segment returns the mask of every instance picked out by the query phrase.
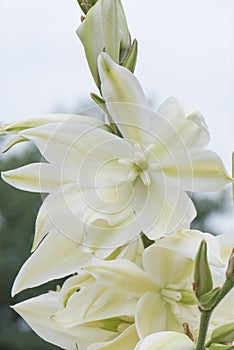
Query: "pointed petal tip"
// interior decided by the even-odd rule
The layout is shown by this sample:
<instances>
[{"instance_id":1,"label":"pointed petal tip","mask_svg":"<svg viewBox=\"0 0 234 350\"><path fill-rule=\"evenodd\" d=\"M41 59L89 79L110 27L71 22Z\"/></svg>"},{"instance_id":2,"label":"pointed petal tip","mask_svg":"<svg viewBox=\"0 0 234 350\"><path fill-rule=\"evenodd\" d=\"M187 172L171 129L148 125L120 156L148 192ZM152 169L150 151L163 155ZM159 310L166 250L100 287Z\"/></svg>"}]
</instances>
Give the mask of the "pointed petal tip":
<instances>
[{"instance_id":1,"label":"pointed petal tip","mask_svg":"<svg viewBox=\"0 0 234 350\"><path fill-rule=\"evenodd\" d=\"M18 285L20 284L17 283L17 277L12 287L11 293L11 297L13 298L24 289Z\"/></svg>"},{"instance_id":2,"label":"pointed petal tip","mask_svg":"<svg viewBox=\"0 0 234 350\"><path fill-rule=\"evenodd\" d=\"M110 71L110 70L114 63L107 53L103 52L99 54L98 59L98 70L101 71L99 70L108 71L106 72Z\"/></svg>"},{"instance_id":3,"label":"pointed petal tip","mask_svg":"<svg viewBox=\"0 0 234 350\"><path fill-rule=\"evenodd\" d=\"M1 172L1 177L3 181L11 185L11 180L10 182L11 176L11 171L3 171L5 172Z\"/></svg>"}]
</instances>

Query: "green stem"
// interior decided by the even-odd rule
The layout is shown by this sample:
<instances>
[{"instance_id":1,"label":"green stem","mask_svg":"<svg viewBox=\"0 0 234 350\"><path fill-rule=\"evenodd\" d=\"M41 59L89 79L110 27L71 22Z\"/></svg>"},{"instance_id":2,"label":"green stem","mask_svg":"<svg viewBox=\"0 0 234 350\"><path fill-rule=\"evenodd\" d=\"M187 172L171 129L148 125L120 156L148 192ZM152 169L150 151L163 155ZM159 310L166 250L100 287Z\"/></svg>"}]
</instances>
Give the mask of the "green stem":
<instances>
[{"instance_id":1,"label":"green stem","mask_svg":"<svg viewBox=\"0 0 234 350\"><path fill-rule=\"evenodd\" d=\"M202 311L200 320L199 333L198 339L196 347L196 350L204 350L204 346L206 339L207 332L209 324L209 322L212 312L213 311L209 310L207 311Z\"/></svg>"},{"instance_id":2,"label":"green stem","mask_svg":"<svg viewBox=\"0 0 234 350\"><path fill-rule=\"evenodd\" d=\"M219 294L218 295L216 301L211 310L212 312L215 308L228 293L230 292L234 285L234 276L227 278L222 287Z\"/></svg>"},{"instance_id":3,"label":"green stem","mask_svg":"<svg viewBox=\"0 0 234 350\"><path fill-rule=\"evenodd\" d=\"M196 350L205 350L205 349L209 343L209 341L205 344L207 332L209 324L209 321L213 311L216 307L221 301L230 291L233 287L234 285L234 277L232 276L228 278L227 278L222 287L218 295L215 303L210 310L201 310L201 316L200 320L199 333L198 340L196 346Z\"/></svg>"}]
</instances>

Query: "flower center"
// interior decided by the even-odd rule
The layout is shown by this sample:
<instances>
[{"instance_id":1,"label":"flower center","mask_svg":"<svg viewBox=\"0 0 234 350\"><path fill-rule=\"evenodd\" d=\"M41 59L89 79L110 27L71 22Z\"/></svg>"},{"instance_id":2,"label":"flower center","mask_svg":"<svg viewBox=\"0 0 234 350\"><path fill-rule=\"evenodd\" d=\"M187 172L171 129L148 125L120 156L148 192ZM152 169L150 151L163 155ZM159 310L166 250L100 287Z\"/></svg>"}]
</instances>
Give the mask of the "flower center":
<instances>
[{"instance_id":1,"label":"flower center","mask_svg":"<svg viewBox=\"0 0 234 350\"><path fill-rule=\"evenodd\" d=\"M134 144L133 146L134 152L134 156L132 160L124 159L119 159L119 163L126 165L131 165L131 169L128 175L128 179L132 182L139 176L144 184L144 185L149 186L151 182L150 176L150 172L151 170L155 170L157 168L157 164L149 160L150 156L152 156L152 151L154 147L153 143L144 148L139 144Z\"/></svg>"},{"instance_id":2,"label":"flower center","mask_svg":"<svg viewBox=\"0 0 234 350\"><path fill-rule=\"evenodd\" d=\"M165 288L166 289L162 289L161 292L162 297L166 300L172 300L177 302L181 300L182 298L182 296L180 292L179 291Z\"/></svg>"}]
</instances>

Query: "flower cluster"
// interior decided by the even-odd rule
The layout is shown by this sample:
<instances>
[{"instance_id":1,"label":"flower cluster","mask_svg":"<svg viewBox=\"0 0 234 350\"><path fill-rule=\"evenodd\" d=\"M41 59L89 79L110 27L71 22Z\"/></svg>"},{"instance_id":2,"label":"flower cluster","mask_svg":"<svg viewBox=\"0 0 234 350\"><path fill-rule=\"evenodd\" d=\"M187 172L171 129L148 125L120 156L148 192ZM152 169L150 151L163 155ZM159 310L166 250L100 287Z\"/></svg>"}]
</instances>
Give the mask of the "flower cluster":
<instances>
[{"instance_id":1,"label":"flower cluster","mask_svg":"<svg viewBox=\"0 0 234 350\"><path fill-rule=\"evenodd\" d=\"M22 267L15 280L12 291L13 295L27 288L31 288L58 278L66 277L64 284L55 290L12 306L40 336L47 341L69 350L114 350L118 348L128 350L191 349L204 350L205 343L210 350L221 349L232 349L234 326L234 314L229 306L234 299L232 288L234 283L233 254L229 260L229 266L225 275L225 269L234 244L234 235L215 236L190 229L190 224L196 216L196 211L188 193L194 192L218 191L233 180L227 173L219 156L206 148L209 141L209 133L202 115L197 110L188 111L173 97L166 99L156 111L152 110L134 73L137 55L137 42L131 40L123 8L120 0L78 1L85 15L77 31L83 45L90 70L101 96L91 94L94 100L105 113L104 120L82 115L47 115L26 119L2 126L1 134L15 134L5 150L22 141L31 141L41 153L44 160L2 173L3 180L20 189L47 194L37 215L32 254ZM200 334L202 327L206 327L204 340ZM207 325L201 320L207 315Z\"/></svg>"}]
</instances>

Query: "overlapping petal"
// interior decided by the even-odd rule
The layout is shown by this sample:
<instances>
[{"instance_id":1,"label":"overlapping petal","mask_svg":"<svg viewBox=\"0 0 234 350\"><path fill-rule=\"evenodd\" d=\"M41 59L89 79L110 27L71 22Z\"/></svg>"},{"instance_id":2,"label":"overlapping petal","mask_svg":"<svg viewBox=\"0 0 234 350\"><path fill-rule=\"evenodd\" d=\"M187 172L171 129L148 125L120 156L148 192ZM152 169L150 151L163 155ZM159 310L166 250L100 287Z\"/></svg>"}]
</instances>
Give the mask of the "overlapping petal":
<instances>
[{"instance_id":1,"label":"overlapping petal","mask_svg":"<svg viewBox=\"0 0 234 350\"><path fill-rule=\"evenodd\" d=\"M149 187L143 186L141 182L137 180L134 185L134 202L136 213L136 219L138 221L142 231L151 239L155 239L157 238L173 232L178 227L184 228L188 227L190 223L196 216L196 211L191 200L185 192L181 190L179 180L175 186L175 183L171 183L170 179L164 176L163 172L158 172L157 174L151 177L151 182Z\"/></svg>"},{"instance_id":2,"label":"overlapping petal","mask_svg":"<svg viewBox=\"0 0 234 350\"><path fill-rule=\"evenodd\" d=\"M0 132L6 134L16 134L24 130L34 128L39 126L48 124L53 123L64 123L68 121L71 121L75 123L77 122L78 124L83 123L95 126L99 126L104 124L99 120L95 118L73 114L44 114L37 116L24 118L11 123L1 125Z\"/></svg>"},{"instance_id":3,"label":"overlapping petal","mask_svg":"<svg viewBox=\"0 0 234 350\"><path fill-rule=\"evenodd\" d=\"M147 115L142 107L147 108L149 112L149 106L141 86L134 75L129 70L114 63L107 54L103 53L99 55L98 61L98 65L101 82L102 93L106 103L107 108L113 120L121 132L124 138L133 142L137 142L141 139L145 129L149 129L151 120Z\"/></svg>"},{"instance_id":4,"label":"overlapping petal","mask_svg":"<svg viewBox=\"0 0 234 350\"><path fill-rule=\"evenodd\" d=\"M124 317L127 325L131 325L134 321L134 313L136 302L136 300L132 299L127 302L125 296L117 291L112 290L95 281L93 281L88 288L84 287L77 291L72 293L72 288L68 293L72 294L66 301L65 307L58 309L57 313L53 316L53 320L57 323L66 328L72 327L76 325L86 324L93 321L98 321L112 319L116 317L119 318L123 318L122 324L124 322Z\"/></svg>"},{"instance_id":5,"label":"overlapping petal","mask_svg":"<svg viewBox=\"0 0 234 350\"><path fill-rule=\"evenodd\" d=\"M169 97L161 104L157 110L157 112L167 123L177 134L181 136L185 144L189 148L200 149L206 147L208 143L210 138L208 129L204 119L200 112L196 111L186 111L178 101L175 97ZM164 140L163 133L164 128L159 128L158 132ZM170 135L167 135L169 141L170 139ZM164 125L166 126L166 122Z\"/></svg>"},{"instance_id":6,"label":"overlapping petal","mask_svg":"<svg viewBox=\"0 0 234 350\"><path fill-rule=\"evenodd\" d=\"M187 277L192 275L193 269L193 265L192 260L186 257L182 253L160 247L154 244L144 250L142 258L143 260L143 267L146 272L155 283L162 288L164 288L173 284L178 284L182 282L185 282ZM157 270L157 273L154 271Z\"/></svg>"},{"instance_id":7,"label":"overlapping petal","mask_svg":"<svg viewBox=\"0 0 234 350\"><path fill-rule=\"evenodd\" d=\"M151 279L136 265L126 260L120 260L106 261L97 260L85 268L92 275L99 281L110 288L124 292L124 290L127 291L128 297L134 297L136 298L148 291L153 291L157 290L157 287ZM129 285L129 280L131 282Z\"/></svg>"},{"instance_id":8,"label":"overlapping petal","mask_svg":"<svg viewBox=\"0 0 234 350\"><path fill-rule=\"evenodd\" d=\"M162 247L176 251L186 257L194 260L200 244L202 240L206 240L208 247L208 259L210 264L219 267L224 267L226 264L234 244L234 236L232 233L228 234L222 234L218 236L214 236L208 233L206 233L196 230L186 229L184 230L178 230L171 235L163 238L156 241L157 246Z\"/></svg>"},{"instance_id":9,"label":"overlapping petal","mask_svg":"<svg viewBox=\"0 0 234 350\"><path fill-rule=\"evenodd\" d=\"M103 254L101 248L96 252L90 252L85 249L84 245L78 243L66 237L65 235L54 228L52 228L48 234L33 253L23 265L20 270L14 282L12 289L12 294L13 296L23 290L40 285L52 280L68 276L77 272L81 267L90 262L93 257L102 254L107 260L116 259L127 259L141 266L143 246L140 240L136 240L126 246L118 247L115 251L111 250L111 255L108 255L108 251L105 249Z\"/></svg>"},{"instance_id":10,"label":"overlapping petal","mask_svg":"<svg viewBox=\"0 0 234 350\"><path fill-rule=\"evenodd\" d=\"M116 332L105 330L91 325L86 327L78 326L68 328L64 328L60 326L51 318L56 312L58 308L60 296L58 292L50 292L50 293L39 296L20 303L13 306L14 310L21 316L40 337L49 342L68 350L72 350L77 348L81 350L86 350L90 344L103 341L110 341L116 336Z\"/></svg>"},{"instance_id":11,"label":"overlapping petal","mask_svg":"<svg viewBox=\"0 0 234 350\"><path fill-rule=\"evenodd\" d=\"M195 350L195 344L184 334L179 333L175 332L171 332L167 331L169 332L160 332L152 334L147 337L143 340L139 342L135 350L173 350L177 349L184 350Z\"/></svg>"},{"instance_id":12,"label":"overlapping petal","mask_svg":"<svg viewBox=\"0 0 234 350\"><path fill-rule=\"evenodd\" d=\"M98 344L94 344L89 346L88 350L117 350L121 349L128 350L133 350L139 339L138 335L136 331L135 325L131 325L125 330L115 339L109 342L102 342Z\"/></svg>"},{"instance_id":13,"label":"overlapping petal","mask_svg":"<svg viewBox=\"0 0 234 350\"><path fill-rule=\"evenodd\" d=\"M77 272L78 268L90 260L92 257L91 253L84 252L82 245L79 244L71 240L55 229L53 229L41 243L34 253L28 259L21 268L14 282L12 289L12 295L14 295L25 289L34 287L49 281L63 277Z\"/></svg>"},{"instance_id":14,"label":"overlapping petal","mask_svg":"<svg viewBox=\"0 0 234 350\"><path fill-rule=\"evenodd\" d=\"M166 303L163 299L160 294L158 294L151 292L146 292L140 299L137 304L136 311L136 325L137 329L140 339L143 339L150 334L156 331L165 331L168 317Z\"/></svg>"}]
</instances>

